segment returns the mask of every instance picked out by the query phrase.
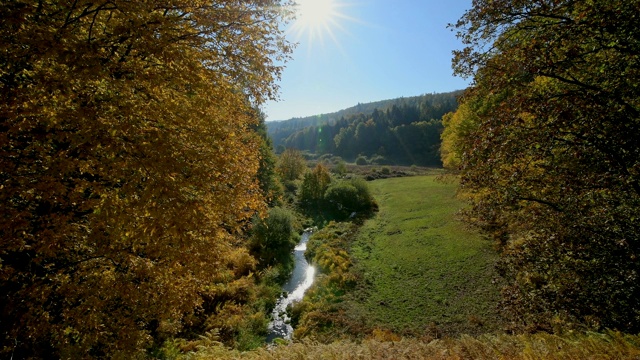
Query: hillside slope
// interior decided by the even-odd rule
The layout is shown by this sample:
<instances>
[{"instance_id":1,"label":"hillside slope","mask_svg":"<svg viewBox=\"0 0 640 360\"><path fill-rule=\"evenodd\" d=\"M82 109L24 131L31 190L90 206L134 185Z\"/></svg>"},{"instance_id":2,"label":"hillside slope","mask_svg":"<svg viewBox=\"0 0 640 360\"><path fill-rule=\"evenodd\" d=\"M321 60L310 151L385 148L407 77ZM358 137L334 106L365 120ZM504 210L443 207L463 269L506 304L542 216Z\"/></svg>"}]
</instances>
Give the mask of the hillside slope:
<instances>
[{"instance_id":1,"label":"hillside slope","mask_svg":"<svg viewBox=\"0 0 640 360\"><path fill-rule=\"evenodd\" d=\"M275 147L294 148L318 155L331 154L352 160L361 155L369 158L371 162L379 164L394 164L434 166L440 166L439 147L442 127L441 119L444 114L454 111L457 107L457 98L461 95L460 91L447 93L422 95L414 97L388 100L367 104L363 104L335 113L280 122L268 122L267 127Z\"/></svg>"}]
</instances>

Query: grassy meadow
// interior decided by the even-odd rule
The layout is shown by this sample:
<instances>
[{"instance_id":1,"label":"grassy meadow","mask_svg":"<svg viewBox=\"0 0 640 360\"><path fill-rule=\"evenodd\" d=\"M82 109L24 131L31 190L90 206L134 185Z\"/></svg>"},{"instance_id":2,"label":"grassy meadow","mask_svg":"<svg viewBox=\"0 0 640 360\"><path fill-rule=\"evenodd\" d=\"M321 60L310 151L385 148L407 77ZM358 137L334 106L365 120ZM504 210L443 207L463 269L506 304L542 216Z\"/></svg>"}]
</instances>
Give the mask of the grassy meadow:
<instances>
[{"instance_id":1,"label":"grassy meadow","mask_svg":"<svg viewBox=\"0 0 640 360\"><path fill-rule=\"evenodd\" d=\"M328 342L320 341L319 333L313 333L289 343L285 341L250 351L228 349L218 342L215 334L190 343L175 342L166 344L164 358L192 360L227 359L516 359L638 359L640 355L640 336L615 332L595 333L568 332L559 336L545 333L512 335L503 333L497 304L500 298L493 265L498 258L489 242L457 220L456 214L463 204L455 198L456 183L439 180L438 175L429 175L378 180L369 183L379 205L379 212L354 232L355 225L334 224L327 227L316 250L327 244L321 255L332 258L331 272L320 275L305 299L312 322L327 317L336 327L334 334L344 331L339 326L359 324L367 334L350 334ZM339 296L326 296L346 282L339 280L349 276L355 274L356 286ZM350 258L348 267L335 265L346 260L345 255ZM339 250L350 243L350 254Z\"/></svg>"},{"instance_id":2,"label":"grassy meadow","mask_svg":"<svg viewBox=\"0 0 640 360\"><path fill-rule=\"evenodd\" d=\"M487 333L501 328L497 306L500 297L494 267L497 256L488 240L483 239L478 233L466 228L456 215L463 204L455 197L456 183L431 175L377 180L369 183L379 206L379 213L373 218L365 222L352 245L351 252L356 268L364 279L350 297L350 313L365 319L370 327L387 329L399 334L432 336Z\"/></svg>"}]
</instances>

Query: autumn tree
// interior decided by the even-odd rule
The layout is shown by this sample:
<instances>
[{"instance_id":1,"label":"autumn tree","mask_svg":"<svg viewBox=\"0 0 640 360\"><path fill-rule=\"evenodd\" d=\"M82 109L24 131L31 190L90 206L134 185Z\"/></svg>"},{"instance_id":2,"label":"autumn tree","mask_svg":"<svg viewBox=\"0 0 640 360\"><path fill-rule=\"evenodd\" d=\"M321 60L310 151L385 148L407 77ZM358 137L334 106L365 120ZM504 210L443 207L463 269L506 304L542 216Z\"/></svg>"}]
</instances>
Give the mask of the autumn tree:
<instances>
[{"instance_id":1,"label":"autumn tree","mask_svg":"<svg viewBox=\"0 0 640 360\"><path fill-rule=\"evenodd\" d=\"M306 162L302 154L299 150L292 148L288 148L280 154L279 159L277 166L277 170L281 177L285 181L293 181L299 179L304 173L306 169Z\"/></svg>"},{"instance_id":2,"label":"autumn tree","mask_svg":"<svg viewBox=\"0 0 640 360\"><path fill-rule=\"evenodd\" d=\"M471 102L463 102L455 112L445 114L442 119L442 124L444 128L441 137L440 153L443 165L446 169L453 170L457 170L460 166L464 153L464 140L472 134L476 129L478 121L475 117L474 112L471 108Z\"/></svg>"},{"instance_id":3,"label":"autumn tree","mask_svg":"<svg viewBox=\"0 0 640 360\"><path fill-rule=\"evenodd\" d=\"M639 1L606 0L582 1L498 1L478 0L455 26L467 47L455 53L454 68L458 74L473 77L472 87L465 96L466 107L449 120L450 124L459 116L473 126L450 130L459 143L450 149L459 156L462 191L470 197L472 206L468 217L492 233L501 245L502 257L501 268L510 283L504 290L506 308L516 323L526 329L542 329L580 324L596 329L611 328L635 332L640 329L640 278L640 228L637 218L640 211L640 86L640 42Z\"/></svg>"},{"instance_id":4,"label":"autumn tree","mask_svg":"<svg viewBox=\"0 0 640 360\"><path fill-rule=\"evenodd\" d=\"M281 63L290 50L279 28L284 14L282 3L276 0L246 1L58 1L0 1L0 253L0 351L15 358L140 357L154 342L179 331L185 321L202 307L201 290L212 283L246 275L241 271L232 271L235 259L245 259L246 250L234 246L236 234L247 220L264 206L255 177L258 166L258 140L251 128L257 122L256 106L274 96Z\"/></svg>"},{"instance_id":5,"label":"autumn tree","mask_svg":"<svg viewBox=\"0 0 640 360\"><path fill-rule=\"evenodd\" d=\"M324 194L331 182L331 175L328 169L323 164L319 163L312 171L306 173L301 186L299 199L301 204L306 207L314 206L318 206L324 197Z\"/></svg>"}]
</instances>

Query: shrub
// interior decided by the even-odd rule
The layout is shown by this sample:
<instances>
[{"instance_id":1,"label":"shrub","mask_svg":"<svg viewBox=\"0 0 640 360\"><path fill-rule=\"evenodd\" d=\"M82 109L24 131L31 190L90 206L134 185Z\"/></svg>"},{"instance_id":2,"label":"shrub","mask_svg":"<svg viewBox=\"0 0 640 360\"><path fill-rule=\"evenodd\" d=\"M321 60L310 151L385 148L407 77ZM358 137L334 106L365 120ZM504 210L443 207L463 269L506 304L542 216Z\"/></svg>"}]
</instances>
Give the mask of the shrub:
<instances>
[{"instance_id":1,"label":"shrub","mask_svg":"<svg viewBox=\"0 0 640 360\"><path fill-rule=\"evenodd\" d=\"M297 233L294 228L295 217L289 210L279 207L274 207L269 210L267 218L263 219L256 217L254 219L254 225L250 242L250 249L251 253L259 262L259 268L265 268L271 266L282 265L286 270L292 266L292 258L291 253L297 243L298 237Z\"/></svg>"},{"instance_id":2,"label":"shrub","mask_svg":"<svg viewBox=\"0 0 640 360\"><path fill-rule=\"evenodd\" d=\"M347 172L347 168L346 163L342 160L340 160L336 165L334 169L334 172L342 176L346 174Z\"/></svg>"},{"instance_id":3,"label":"shrub","mask_svg":"<svg viewBox=\"0 0 640 360\"><path fill-rule=\"evenodd\" d=\"M368 162L366 157L364 156L358 156L355 162L356 162L356 165L368 165Z\"/></svg>"},{"instance_id":4,"label":"shrub","mask_svg":"<svg viewBox=\"0 0 640 360\"><path fill-rule=\"evenodd\" d=\"M349 180L352 185L358 190L359 202L365 207L369 207L374 201L373 197L371 194L369 187L367 183L363 178L356 177Z\"/></svg>"},{"instance_id":5,"label":"shrub","mask_svg":"<svg viewBox=\"0 0 640 360\"><path fill-rule=\"evenodd\" d=\"M326 190L324 197L330 211L332 211L338 218L347 216L354 212L368 212L374 209L375 203L365 180L358 178L354 178L347 181L340 181L333 184Z\"/></svg>"},{"instance_id":6,"label":"shrub","mask_svg":"<svg viewBox=\"0 0 640 360\"><path fill-rule=\"evenodd\" d=\"M348 213L351 211L355 211L355 207L357 207L357 202L356 200L358 195L357 190L355 187L347 182L340 182L328 188L325 194L325 199L329 205L329 207L337 213Z\"/></svg>"},{"instance_id":7,"label":"shrub","mask_svg":"<svg viewBox=\"0 0 640 360\"><path fill-rule=\"evenodd\" d=\"M369 162L370 164L383 165L387 165L391 163L386 157L379 155L374 155L370 158Z\"/></svg>"}]
</instances>

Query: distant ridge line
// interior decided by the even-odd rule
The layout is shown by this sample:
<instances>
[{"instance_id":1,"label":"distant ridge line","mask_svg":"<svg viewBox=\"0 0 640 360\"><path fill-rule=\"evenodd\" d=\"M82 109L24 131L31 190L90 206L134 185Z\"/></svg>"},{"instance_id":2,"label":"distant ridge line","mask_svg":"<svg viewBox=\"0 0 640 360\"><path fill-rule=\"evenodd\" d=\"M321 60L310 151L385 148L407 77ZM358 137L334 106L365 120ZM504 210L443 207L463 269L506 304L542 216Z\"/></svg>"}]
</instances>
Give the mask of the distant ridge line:
<instances>
[{"instance_id":1,"label":"distant ridge line","mask_svg":"<svg viewBox=\"0 0 640 360\"><path fill-rule=\"evenodd\" d=\"M317 123L306 125L311 126L325 124L330 121L336 121L345 116L355 115L361 113L367 115L371 113L376 109L380 110L384 110L394 104L400 103L423 97L433 95L441 95L458 93L462 94L463 89L453 91L437 93L436 92L426 93L420 95L405 97L401 97L374 101L366 103L359 103L350 107L332 112L299 117L294 117L282 120L267 120L267 126L279 123L303 121L308 121L313 122L313 119L320 118L327 120L323 123ZM358 110L359 107L364 107L364 110Z\"/></svg>"}]
</instances>

